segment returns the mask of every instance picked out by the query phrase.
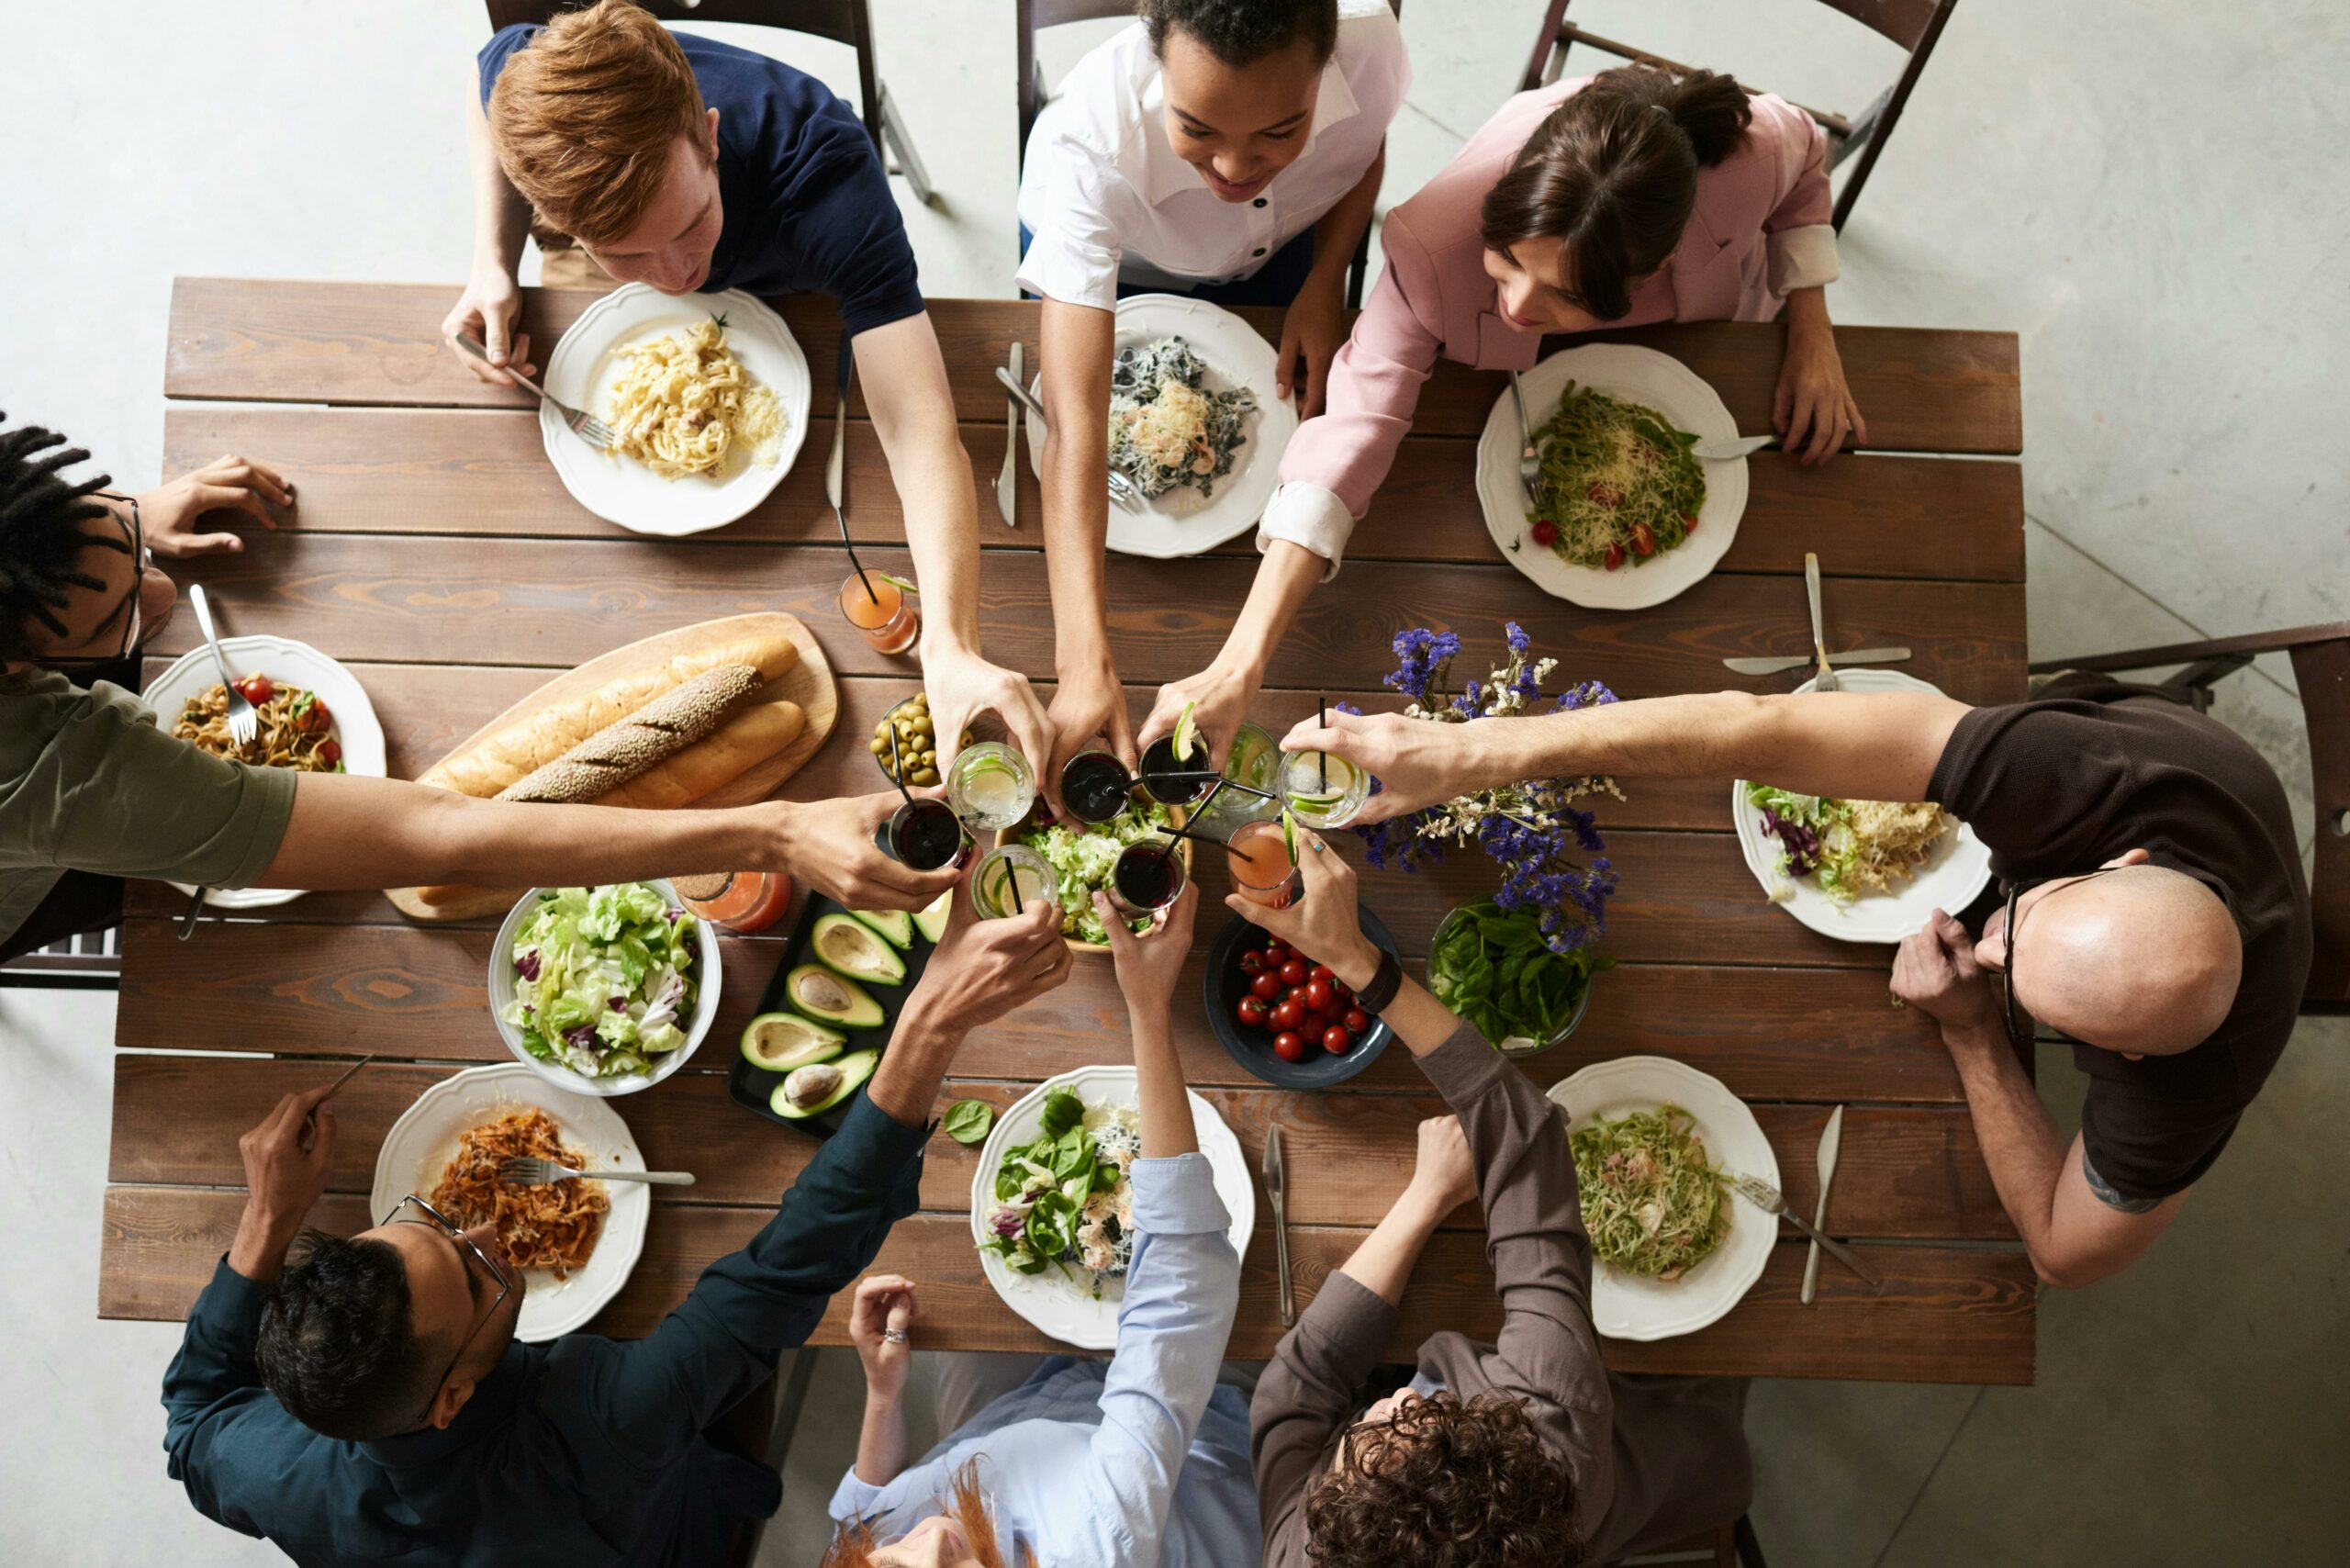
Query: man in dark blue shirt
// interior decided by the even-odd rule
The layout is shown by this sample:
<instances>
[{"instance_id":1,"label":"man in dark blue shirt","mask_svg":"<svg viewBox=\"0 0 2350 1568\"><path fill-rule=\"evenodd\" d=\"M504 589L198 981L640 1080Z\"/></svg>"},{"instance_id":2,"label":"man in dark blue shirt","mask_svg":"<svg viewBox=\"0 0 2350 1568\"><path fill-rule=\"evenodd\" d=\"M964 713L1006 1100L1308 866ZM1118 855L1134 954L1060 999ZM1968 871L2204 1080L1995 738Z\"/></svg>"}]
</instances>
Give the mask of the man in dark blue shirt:
<instances>
[{"instance_id":1,"label":"man in dark blue shirt","mask_svg":"<svg viewBox=\"0 0 2350 1568\"><path fill-rule=\"evenodd\" d=\"M978 528L973 470L960 440L945 363L918 285L914 257L878 154L854 114L819 81L762 54L667 29L630 0L606 0L541 27L513 26L496 33L479 53L466 121L477 226L471 282L442 326L453 352L484 380L508 382L502 364L533 375L528 334L515 331L522 300L515 277L533 208L543 225L568 236L611 278L676 295L738 288L763 297L816 289L838 298L870 416L901 498L924 610L920 655L939 734L957 737L979 711L998 712L1024 755L1051 756L1052 728L1026 678L981 656L977 616ZM489 366L456 348L456 334L473 331L489 350Z\"/></svg>"},{"instance_id":2,"label":"man in dark blue shirt","mask_svg":"<svg viewBox=\"0 0 2350 1568\"><path fill-rule=\"evenodd\" d=\"M488 1226L457 1231L411 1197L385 1224L347 1241L306 1234L290 1267L285 1258L324 1185L334 1146L333 1109L323 1090L288 1097L241 1142L250 1196L231 1248L196 1304L163 1386L170 1472L207 1518L274 1542L301 1564L688 1565L721 1564L742 1521L774 1513L782 1492L777 1473L711 1441L708 1428L773 1374L780 1350L804 1342L830 1300L869 1263L894 1221L913 1210L931 1106L963 1035L1061 983L1071 962L1050 900L1015 919L978 921L958 888L952 920L867 1088L747 1248L711 1265L685 1301L645 1339L624 1343L579 1333L540 1345L512 1341L522 1286Z\"/></svg>"}]
</instances>

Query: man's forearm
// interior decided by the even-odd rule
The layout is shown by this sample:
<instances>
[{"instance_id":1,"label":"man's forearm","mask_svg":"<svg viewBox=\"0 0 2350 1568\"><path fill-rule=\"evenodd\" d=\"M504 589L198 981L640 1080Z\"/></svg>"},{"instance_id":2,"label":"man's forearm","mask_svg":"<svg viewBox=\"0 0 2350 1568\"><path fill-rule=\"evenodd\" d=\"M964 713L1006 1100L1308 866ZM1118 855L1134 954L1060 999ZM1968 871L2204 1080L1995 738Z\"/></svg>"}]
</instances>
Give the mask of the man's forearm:
<instances>
[{"instance_id":1,"label":"man's forearm","mask_svg":"<svg viewBox=\"0 0 2350 1568\"><path fill-rule=\"evenodd\" d=\"M953 1021L933 1017L919 989L909 999L866 1092L872 1104L906 1127L927 1126L947 1070L964 1033Z\"/></svg>"},{"instance_id":2,"label":"man's forearm","mask_svg":"<svg viewBox=\"0 0 2350 1568\"><path fill-rule=\"evenodd\" d=\"M479 96L477 80L469 69L466 117L466 139L476 219L474 266L477 272L489 265L500 266L509 276L515 274L528 233L530 207L507 178L499 162Z\"/></svg>"},{"instance_id":3,"label":"man's forearm","mask_svg":"<svg viewBox=\"0 0 2350 1568\"><path fill-rule=\"evenodd\" d=\"M265 1284L274 1283L282 1271L285 1256L301 1227L302 1215L284 1216L263 1213L249 1197L226 1258L231 1270L248 1279Z\"/></svg>"},{"instance_id":4,"label":"man's forearm","mask_svg":"<svg viewBox=\"0 0 2350 1568\"><path fill-rule=\"evenodd\" d=\"M1972 1025L1942 1025L1944 1038L1960 1076L1979 1145L2003 1207L2031 1253L2044 1259L2051 1250L2056 1190L2066 1160L2067 1144L2001 1032Z\"/></svg>"},{"instance_id":5,"label":"man's forearm","mask_svg":"<svg viewBox=\"0 0 2350 1568\"><path fill-rule=\"evenodd\" d=\"M854 1467L856 1476L869 1486L886 1486L904 1470L908 1456L909 1442L901 1396L878 1396L868 1388Z\"/></svg>"},{"instance_id":6,"label":"man's forearm","mask_svg":"<svg viewBox=\"0 0 2350 1568\"><path fill-rule=\"evenodd\" d=\"M1408 1186L1371 1232L1342 1265L1340 1271L1392 1305L1399 1306L1417 1259L1447 1213L1415 1183Z\"/></svg>"}]
</instances>

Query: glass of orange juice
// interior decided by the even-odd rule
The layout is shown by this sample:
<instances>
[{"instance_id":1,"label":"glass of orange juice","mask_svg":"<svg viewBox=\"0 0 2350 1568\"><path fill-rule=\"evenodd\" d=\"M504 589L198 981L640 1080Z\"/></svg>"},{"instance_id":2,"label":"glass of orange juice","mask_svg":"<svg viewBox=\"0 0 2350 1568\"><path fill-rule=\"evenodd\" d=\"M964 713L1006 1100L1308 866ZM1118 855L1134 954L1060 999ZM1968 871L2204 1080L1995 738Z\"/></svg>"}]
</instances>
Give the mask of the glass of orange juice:
<instances>
[{"instance_id":1,"label":"glass of orange juice","mask_svg":"<svg viewBox=\"0 0 2350 1568\"><path fill-rule=\"evenodd\" d=\"M1302 893L1302 878L1292 857L1282 825L1279 818L1258 818L1234 830L1226 843L1228 866L1234 890L1246 900L1273 908L1285 908Z\"/></svg>"},{"instance_id":2,"label":"glass of orange juice","mask_svg":"<svg viewBox=\"0 0 2350 1568\"><path fill-rule=\"evenodd\" d=\"M911 587L877 571L850 574L840 589L839 605L845 619L861 632L875 650L885 655L901 655L912 645L919 634L921 624L917 596Z\"/></svg>"}]
</instances>

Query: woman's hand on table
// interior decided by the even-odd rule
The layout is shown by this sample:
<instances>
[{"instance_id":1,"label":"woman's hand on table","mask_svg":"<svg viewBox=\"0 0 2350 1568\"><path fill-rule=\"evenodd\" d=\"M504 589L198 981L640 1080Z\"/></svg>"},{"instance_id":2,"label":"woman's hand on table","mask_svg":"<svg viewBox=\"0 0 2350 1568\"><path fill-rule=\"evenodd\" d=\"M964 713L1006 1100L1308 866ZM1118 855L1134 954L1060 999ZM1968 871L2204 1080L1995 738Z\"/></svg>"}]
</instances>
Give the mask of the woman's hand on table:
<instances>
[{"instance_id":1,"label":"woman's hand on table","mask_svg":"<svg viewBox=\"0 0 2350 1568\"><path fill-rule=\"evenodd\" d=\"M499 265L478 266L457 302L442 324L442 337L458 360L477 380L495 385L517 385L501 366L509 366L525 375L536 375L537 368L529 359L529 333L515 330L522 308L522 294L513 272ZM490 364L457 343L459 333L469 333L488 350Z\"/></svg>"},{"instance_id":2,"label":"woman's hand on table","mask_svg":"<svg viewBox=\"0 0 2350 1568\"><path fill-rule=\"evenodd\" d=\"M1154 707L1136 734L1137 745L1145 748L1175 729L1187 705L1192 706L1198 736L1208 744L1210 767L1224 768L1241 724L1246 722L1259 688L1260 673L1255 668L1220 661L1194 676L1161 687Z\"/></svg>"},{"instance_id":3,"label":"woman's hand on table","mask_svg":"<svg viewBox=\"0 0 2350 1568\"><path fill-rule=\"evenodd\" d=\"M1302 391L1301 419L1312 419L1323 410L1329 366L1347 339L1344 312L1344 272L1342 268L1326 287L1310 279L1285 313L1277 360L1276 395L1286 401ZM1298 377L1299 361L1304 361L1304 377Z\"/></svg>"},{"instance_id":4,"label":"woman's hand on table","mask_svg":"<svg viewBox=\"0 0 2350 1568\"><path fill-rule=\"evenodd\" d=\"M271 507L290 508L294 500L294 486L267 465L241 456L227 454L138 497L140 521L145 543L159 557L180 558L243 549L242 537L230 532L195 532L195 524L207 514L227 509L243 511L269 529L277 527Z\"/></svg>"},{"instance_id":5,"label":"woman's hand on table","mask_svg":"<svg viewBox=\"0 0 2350 1568\"><path fill-rule=\"evenodd\" d=\"M1105 654L1102 657L1082 659L1060 670L1047 716L1052 737L1037 783L1055 816L1066 816L1058 792L1060 770L1073 756L1100 745L1113 753L1131 772L1138 767L1138 753L1122 685L1113 666Z\"/></svg>"},{"instance_id":6,"label":"woman's hand on table","mask_svg":"<svg viewBox=\"0 0 2350 1568\"><path fill-rule=\"evenodd\" d=\"M1014 747L1037 765L1051 755L1055 727L1025 676L992 663L972 649L931 651L926 648L923 658L924 691L929 695L934 734L951 741L962 735L980 712L994 712L1003 722ZM953 756L948 745L938 747L942 777Z\"/></svg>"},{"instance_id":7,"label":"woman's hand on table","mask_svg":"<svg viewBox=\"0 0 2350 1568\"><path fill-rule=\"evenodd\" d=\"M853 909L920 911L959 880L960 871L953 867L929 871L916 870L892 858L876 845L875 834L902 801L894 790L806 802L778 802L780 823L775 855L757 868L788 873L808 886ZM940 794L934 790L913 791L920 796Z\"/></svg>"},{"instance_id":8,"label":"woman's hand on table","mask_svg":"<svg viewBox=\"0 0 2350 1568\"><path fill-rule=\"evenodd\" d=\"M911 1366L910 1328L920 1317L915 1282L899 1274L867 1275L855 1289L848 1331L862 1365L869 1395L893 1403L901 1395Z\"/></svg>"},{"instance_id":9,"label":"woman's hand on table","mask_svg":"<svg viewBox=\"0 0 2350 1568\"><path fill-rule=\"evenodd\" d=\"M1773 424L1784 450L1808 466L1823 463L1847 444L1866 443L1866 426L1850 390L1819 290L1798 290L1788 300L1785 348L1773 403Z\"/></svg>"},{"instance_id":10,"label":"woman's hand on table","mask_svg":"<svg viewBox=\"0 0 2350 1568\"><path fill-rule=\"evenodd\" d=\"M1132 1017L1164 1022L1170 1016L1171 1000L1191 950L1198 897L1196 883L1191 883L1174 903L1159 913L1152 928L1140 935L1136 935L1100 889L1093 892L1094 908L1108 935L1117 981Z\"/></svg>"},{"instance_id":11,"label":"woman's hand on table","mask_svg":"<svg viewBox=\"0 0 2350 1568\"><path fill-rule=\"evenodd\" d=\"M1282 909L1258 903L1234 893L1225 896L1227 907L1315 961L1326 966L1352 989L1360 990L1372 980L1380 964L1380 950L1360 929L1358 913L1359 888L1353 868L1318 835L1302 826L1296 830L1299 870L1303 884L1302 895Z\"/></svg>"}]
</instances>

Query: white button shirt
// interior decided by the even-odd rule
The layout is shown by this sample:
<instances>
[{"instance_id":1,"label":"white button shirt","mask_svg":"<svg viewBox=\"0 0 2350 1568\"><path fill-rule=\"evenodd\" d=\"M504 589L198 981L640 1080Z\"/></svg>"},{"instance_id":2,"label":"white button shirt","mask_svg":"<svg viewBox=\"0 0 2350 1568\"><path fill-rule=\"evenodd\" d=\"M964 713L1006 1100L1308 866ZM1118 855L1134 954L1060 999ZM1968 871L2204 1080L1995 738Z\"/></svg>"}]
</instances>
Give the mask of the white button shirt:
<instances>
[{"instance_id":1,"label":"white button shirt","mask_svg":"<svg viewBox=\"0 0 2350 1568\"><path fill-rule=\"evenodd\" d=\"M1085 55L1039 115L1027 150L1018 203L1019 219L1034 235L1016 278L1023 290L1066 302L1113 310L1118 282L1183 288L1248 277L1287 241L1309 229L1358 184L1371 164L1411 83L1410 67L1397 21L1385 0L1340 0L1337 42L1324 74L1302 154L1248 202L1225 203L1170 147L1166 131L1164 77L1144 25L1138 21Z\"/></svg>"}]
</instances>

